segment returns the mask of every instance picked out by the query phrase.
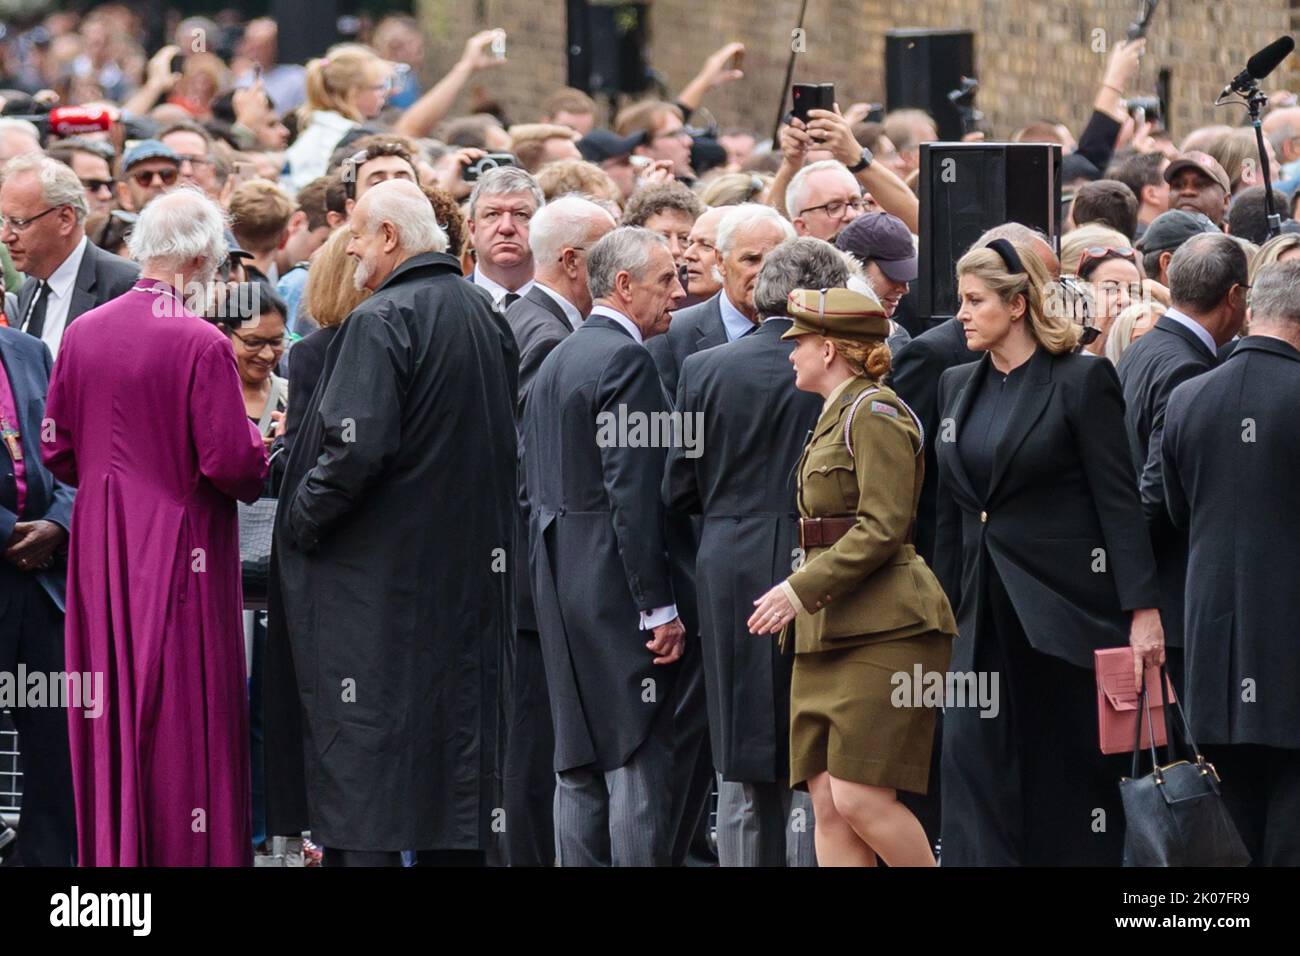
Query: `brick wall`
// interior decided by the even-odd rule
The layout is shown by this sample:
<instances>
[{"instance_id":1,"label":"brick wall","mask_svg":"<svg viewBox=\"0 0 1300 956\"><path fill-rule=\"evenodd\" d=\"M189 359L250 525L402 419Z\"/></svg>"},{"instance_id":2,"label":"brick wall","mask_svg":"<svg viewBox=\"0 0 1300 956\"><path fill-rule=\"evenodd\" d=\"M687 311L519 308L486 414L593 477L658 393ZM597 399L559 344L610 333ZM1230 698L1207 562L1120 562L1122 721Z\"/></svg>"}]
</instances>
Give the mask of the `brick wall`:
<instances>
[{"instance_id":1,"label":"brick wall","mask_svg":"<svg viewBox=\"0 0 1300 956\"><path fill-rule=\"evenodd\" d=\"M841 105L857 100L884 101L884 31L903 27L968 28L976 33L976 68L981 84L978 103L999 138L1039 116L1058 116L1078 131L1085 121L1106 61L1093 46L1120 39L1141 4L1136 0L941 0L808 0L806 49L796 61L796 81L835 81ZM744 80L714 92L705 102L722 126L744 125L768 132L774 119L799 0L652 0L650 59L674 91L688 81L708 53L732 38L747 43ZM1172 127L1176 138L1207 122L1239 123L1242 108L1211 108L1212 99L1252 52L1300 24L1289 0L1168 0L1156 11L1139 85L1143 94L1153 94L1157 69L1172 68ZM565 0L416 0L430 42L429 75L436 77L454 61L467 37L476 30L498 25L509 32L509 63L476 79L504 101L514 122L534 119L542 97L565 81ZM1294 54L1266 85L1295 88L1300 81L1300 56Z\"/></svg>"}]
</instances>

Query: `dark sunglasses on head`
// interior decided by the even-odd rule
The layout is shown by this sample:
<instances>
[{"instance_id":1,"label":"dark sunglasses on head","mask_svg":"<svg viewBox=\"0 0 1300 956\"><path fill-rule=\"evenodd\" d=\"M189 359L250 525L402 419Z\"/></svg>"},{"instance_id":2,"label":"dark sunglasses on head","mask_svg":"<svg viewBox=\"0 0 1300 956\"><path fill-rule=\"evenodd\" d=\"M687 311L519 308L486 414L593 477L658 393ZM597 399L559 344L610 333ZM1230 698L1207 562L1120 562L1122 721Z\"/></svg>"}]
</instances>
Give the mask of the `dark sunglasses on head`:
<instances>
[{"instance_id":1,"label":"dark sunglasses on head","mask_svg":"<svg viewBox=\"0 0 1300 956\"><path fill-rule=\"evenodd\" d=\"M177 169L164 169L160 170L154 170L131 172L130 176L141 188L147 188L153 184L154 177L158 178L163 186L170 186L175 184L179 174Z\"/></svg>"},{"instance_id":2,"label":"dark sunglasses on head","mask_svg":"<svg viewBox=\"0 0 1300 956\"><path fill-rule=\"evenodd\" d=\"M1085 325L1082 329L1079 341L1080 346L1086 346L1091 344L1097 340L1102 333L1100 328Z\"/></svg>"},{"instance_id":3,"label":"dark sunglasses on head","mask_svg":"<svg viewBox=\"0 0 1300 956\"><path fill-rule=\"evenodd\" d=\"M1079 274L1083 273L1088 263L1093 262L1098 262L1113 258L1124 259L1137 264L1137 251L1129 247L1105 246L1097 246L1084 249L1077 268Z\"/></svg>"}]
</instances>

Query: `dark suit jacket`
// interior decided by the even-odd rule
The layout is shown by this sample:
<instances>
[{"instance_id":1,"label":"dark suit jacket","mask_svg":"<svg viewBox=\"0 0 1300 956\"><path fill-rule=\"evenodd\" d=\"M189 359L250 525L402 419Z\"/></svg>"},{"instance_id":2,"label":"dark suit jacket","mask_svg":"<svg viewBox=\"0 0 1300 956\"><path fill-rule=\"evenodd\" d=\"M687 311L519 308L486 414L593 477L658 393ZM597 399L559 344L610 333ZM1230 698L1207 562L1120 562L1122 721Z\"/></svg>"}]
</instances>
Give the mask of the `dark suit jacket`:
<instances>
[{"instance_id":1,"label":"dark suit jacket","mask_svg":"<svg viewBox=\"0 0 1300 956\"><path fill-rule=\"evenodd\" d=\"M935 456L935 444L939 431L939 407L938 394L940 377L949 368L978 360L982 354L967 349L964 332L959 322L953 318L913 338L894 357L891 384L896 394L913 410L923 423L927 440L925 452L925 473L916 521L915 544L918 552L933 566L935 558L935 521L938 478ZM949 595L956 607L955 595Z\"/></svg>"},{"instance_id":2,"label":"dark suit jacket","mask_svg":"<svg viewBox=\"0 0 1300 956\"><path fill-rule=\"evenodd\" d=\"M25 471L26 495L22 515L0 505L0 545L8 541L16 522L45 519L70 530L75 490L57 481L42 463L40 437L52 360L46 346L39 340L10 328L0 327L0 354L18 412ZM66 556L57 558L50 568L36 573L43 588L61 612L65 607Z\"/></svg>"},{"instance_id":3,"label":"dark suit jacket","mask_svg":"<svg viewBox=\"0 0 1300 956\"><path fill-rule=\"evenodd\" d=\"M822 401L817 395L796 390L789 357L795 343L779 338L792 324L787 318L770 318L749 335L688 357L681 369L676 406L683 415L698 415L702 426L699 454L683 445L670 449L662 493L671 512L702 516L695 573L714 765L725 779L746 782L779 781L788 777L789 692L793 655L781 655L776 641L753 637L745 626L755 599L792 573L797 547L796 469L807 438L820 413Z\"/></svg>"},{"instance_id":4,"label":"dark suit jacket","mask_svg":"<svg viewBox=\"0 0 1300 956\"><path fill-rule=\"evenodd\" d=\"M952 419L952 429L936 436L940 486L936 550L940 580L959 611L960 640L969 641L980 623L980 606L990 568L999 576L1032 647L1082 667L1093 668L1093 649L1127 644L1130 610L1157 606L1155 568L1135 486L1135 475L1124 434L1122 393L1110 362L1090 355L1053 355L1041 348L1033 354L1005 435L996 448L990 489L974 488L960 455L962 429L974 399L991 367L990 357L946 371L939 384L942 419Z\"/></svg>"},{"instance_id":5,"label":"dark suit jacket","mask_svg":"<svg viewBox=\"0 0 1300 956\"><path fill-rule=\"evenodd\" d=\"M1161 593L1160 611L1168 647L1183 646L1183 596L1187 558L1187 536L1171 525L1165 504L1160 447L1168 398L1177 385L1214 367L1218 360L1190 330L1167 316L1161 316L1154 327L1123 353L1117 371L1124 391L1126 426L1157 566Z\"/></svg>"},{"instance_id":6,"label":"dark suit jacket","mask_svg":"<svg viewBox=\"0 0 1300 956\"><path fill-rule=\"evenodd\" d=\"M1274 337L1246 336L1223 365L1176 387L1167 405L1161 450L1166 497L1174 525L1191 534L1185 605L1185 699L1188 716L1198 743L1250 744L1300 750L1300 643L1295 632L1300 613L1300 504L1295 483L1300 471L1300 431L1295 426L1296 409L1300 407L1300 351Z\"/></svg>"},{"instance_id":7,"label":"dark suit jacket","mask_svg":"<svg viewBox=\"0 0 1300 956\"><path fill-rule=\"evenodd\" d=\"M653 666L638 613L674 604L660 490L667 450L635 442L630 427L624 442L603 412L634 425L635 416L665 413L669 407L649 352L613 320L595 314L548 355L535 376L524 414L525 466L530 515L529 540L535 602L556 738L554 768L557 772L592 765L603 772L621 767L646 738L659 708L673 705L672 683L678 666Z\"/></svg>"},{"instance_id":8,"label":"dark suit jacket","mask_svg":"<svg viewBox=\"0 0 1300 956\"><path fill-rule=\"evenodd\" d=\"M285 415L285 430L284 439L286 451L291 448L313 394L320 381L328 348L341 326L331 326L317 329L293 345L288 355L289 400Z\"/></svg>"},{"instance_id":9,"label":"dark suit jacket","mask_svg":"<svg viewBox=\"0 0 1300 956\"><path fill-rule=\"evenodd\" d=\"M139 277L139 268L137 264L99 248L92 243L88 242L76 276L66 322L68 326L81 315L127 292ZM18 315L24 322L37 288L37 281L29 276L18 291Z\"/></svg>"},{"instance_id":10,"label":"dark suit jacket","mask_svg":"<svg viewBox=\"0 0 1300 956\"><path fill-rule=\"evenodd\" d=\"M721 315L720 299L724 292L720 291L712 297L697 305L681 309L673 313L668 332L645 343L658 369L665 388L670 396L675 396L681 366L687 356L707 348L727 343L728 339Z\"/></svg>"},{"instance_id":11,"label":"dark suit jacket","mask_svg":"<svg viewBox=\"0 0 1300 956\"><path fill-rule=\"evenodd\" d=\"M543 361L559 343L569 336L573 330L560 305L549 295L534 285L525 296L514 302L504 314L520 351L519 383L517 409L517 421L521 434L519 453L521 457L518 519L516 529L517 539L514 555L516 578L516 625L519 630L537 631L538 627L532 594L531 574L528 561L528 512L527 493L522 460L525 453L522 437L523 415L531 385Z\"/></svg>"}]
</instances>

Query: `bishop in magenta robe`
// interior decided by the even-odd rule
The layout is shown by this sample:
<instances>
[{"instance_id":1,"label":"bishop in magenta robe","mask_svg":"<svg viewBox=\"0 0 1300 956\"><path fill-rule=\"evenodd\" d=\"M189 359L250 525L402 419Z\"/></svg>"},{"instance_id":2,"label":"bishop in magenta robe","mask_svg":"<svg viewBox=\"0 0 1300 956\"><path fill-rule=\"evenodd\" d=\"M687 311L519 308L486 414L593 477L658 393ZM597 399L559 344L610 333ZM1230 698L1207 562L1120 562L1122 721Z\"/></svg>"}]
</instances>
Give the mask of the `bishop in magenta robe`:
<instances>
[{"instance_id":1,"label":"bishop in magenta robe","mask_svg":"<svg viewBox=\"0 0 1300 956\"><path fill-rule=\"evenodd\" d=\"M78 490L71 531L67 589L66 648L68 671L103 673L103 699L96 717L84 708L68 708L80 864L92 866L226 866L252 863L247 701L236 500L256 499L268 470L263 441L245 413L232 345L217 328L185 309L169 283L143 279L131 291L84 315L68 327L52 374L41 454L51 473Z\"/></svg>"}]
</instances>

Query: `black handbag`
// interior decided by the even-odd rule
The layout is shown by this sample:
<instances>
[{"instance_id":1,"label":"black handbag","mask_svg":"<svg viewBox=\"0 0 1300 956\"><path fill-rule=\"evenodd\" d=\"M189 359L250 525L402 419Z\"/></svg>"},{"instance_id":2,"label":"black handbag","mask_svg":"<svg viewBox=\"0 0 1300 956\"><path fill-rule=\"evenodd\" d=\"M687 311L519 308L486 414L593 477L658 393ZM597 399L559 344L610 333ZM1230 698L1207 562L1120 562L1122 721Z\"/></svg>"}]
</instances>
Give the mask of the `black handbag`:
<instances>
[{"instance_id":1,"label":"black handbag","mask_svg":"<svg viewBox=\"0 0 1300 956\"><path fill-rule=\"evenodd\" d=\"M1249 865L1250 858L1220 794L1220 779L1215 769L1200 753L1180 704L1176 699L1166 701L1165 709L1170 756L1174 752L1175 726L1170 713L1177 715L1192 760L1179 760L1160 766L1154 744L1149 747L1153 768L1148 775L1138 776L1141 749L1142 715L1151 726L1151 716L1145 681L1139 695L1139 711L1131 777L1122 778L1119 783L1126 823L1122 864L1127 867L1229 867ZM1165 672L1162 666L1160 679L1161 695L1164 699Z\"/></svg>"},{"instance_id":2,"label":"black handbag","mask_svg":"<svg viewBox=\"0 0 1300 956\"><path fill-rule=\"evenodd\" d=\"M242 568L243 607L250 609L264 609L268 600L270 559L278 499L273 496L264 496L249 504L238 502L239 549ZM281 449L273 451L269 465L272 466Z\"/></svg>"}]
</instances>

